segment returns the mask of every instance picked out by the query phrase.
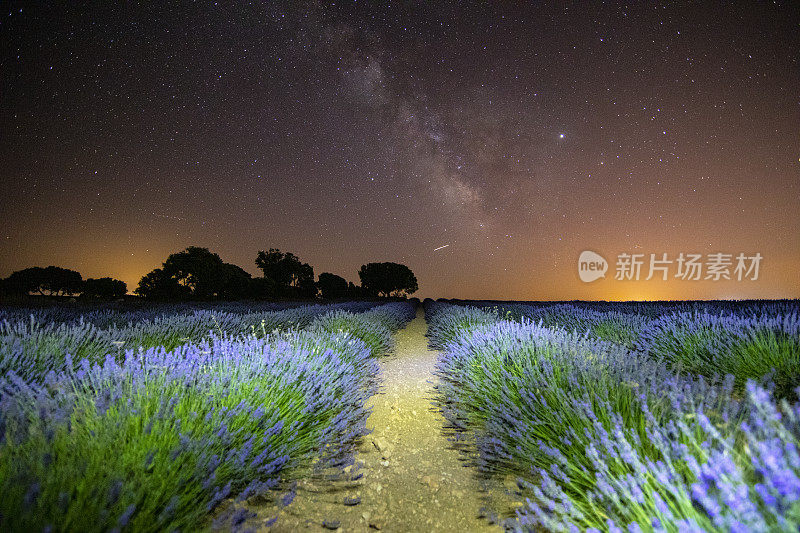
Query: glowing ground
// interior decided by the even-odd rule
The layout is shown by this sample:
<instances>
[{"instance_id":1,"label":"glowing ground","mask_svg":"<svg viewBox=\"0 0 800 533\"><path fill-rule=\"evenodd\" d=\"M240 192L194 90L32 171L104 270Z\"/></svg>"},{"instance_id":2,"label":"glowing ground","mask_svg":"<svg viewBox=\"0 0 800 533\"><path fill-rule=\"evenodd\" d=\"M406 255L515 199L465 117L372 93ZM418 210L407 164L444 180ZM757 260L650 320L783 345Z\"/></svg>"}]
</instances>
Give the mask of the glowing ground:
<instances>
[{"instance_id":1,"label":"glowing ground","mask_svg":"<svg viewBox=\"0 0 800 533\"><path fill-rule=\"evenodd\" d=\"M425 315L420 308L416 319L396 335L397 348L393 355L382 359L383 385L381 392L369 401L372 411L367 425L373 432L366 438L357 458L362 464L363 478L354 482L300 482L294 502L280 512L277 523L267 530L275 532L340 530L360 532L378 529L391 532L412 531L501 531L499 527L490 525L480 510L486 503L473 469L464 467L463 458L443 433L444 420L431 404L433 395L434 367L438 353L427 348ZM344 505L345 498L360 499L360 504ZM264 518L275 510L256 510Z\"/></svg>"}]
</instances>

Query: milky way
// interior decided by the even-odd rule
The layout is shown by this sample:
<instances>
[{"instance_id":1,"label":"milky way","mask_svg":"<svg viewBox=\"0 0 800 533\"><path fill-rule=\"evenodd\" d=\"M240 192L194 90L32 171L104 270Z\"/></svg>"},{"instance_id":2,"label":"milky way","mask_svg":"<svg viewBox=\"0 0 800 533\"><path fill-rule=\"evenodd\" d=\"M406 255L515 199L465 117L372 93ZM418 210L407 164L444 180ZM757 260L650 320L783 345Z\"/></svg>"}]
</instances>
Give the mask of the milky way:
<instances>
[{"instance_id":1,"label":"milky way","mask_svg":"<svg viewBox=\"0 0 800 533\"><path fill-rule=\"evenodd\" d=\"M143 6L52 7L13 2L4 6L0 27L3 36L0 164L0 276L26 266L55 264L79 269L85 277L108 275L125 280L131 288L170 253L191 245L205 246L254 273L256 251L274 247L293 252L319 272L330 271L357 282L358 266L369 261L403 261L418 275L421 296L526 299L800 297L800 211L797 206L800 173L800 37L792 3L713 5L666 3L593 6L577 3L420 5L368 2L149 3ZM578 279L576 261L582 250L593 250L611 259L622 253L759 253L764 257L760 279L751 282L615 281L611 277L587 285Z\"/></svg>"}]
</instances>

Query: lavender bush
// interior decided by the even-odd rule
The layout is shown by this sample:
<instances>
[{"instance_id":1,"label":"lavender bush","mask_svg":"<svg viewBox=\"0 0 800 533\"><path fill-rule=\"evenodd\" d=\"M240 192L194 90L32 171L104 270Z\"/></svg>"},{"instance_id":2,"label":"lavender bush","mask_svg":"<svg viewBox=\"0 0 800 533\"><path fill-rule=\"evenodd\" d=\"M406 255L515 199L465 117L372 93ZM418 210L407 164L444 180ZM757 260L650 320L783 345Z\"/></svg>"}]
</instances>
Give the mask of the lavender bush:
<instances>
[{"instance_id":1,"label":"lavender bush","mask_svg":"<svg viewBox=\"0 0 800 533\"><path fill-rule=\"evenodd\" d=\"M75 372L50 373L42 384L27 381L12 372L0 385L0 528L11 531L70 530L194 530L203 525L210 510L228 496L246 497L268 491L305 469L313 456L321 459L320 464L344 465L358 437L366 433L364 401L373 393L377 368L367 347L351 335L296 332L261 339L235 340L216 338L200 345L184 345L175 350L151 349L140 353L129 349L121 362L110 356L96 366L83 359Z\"/></svg>"},{"instance_id":2,"label":"lavender bush","mask_svg":"<svg viewBox=\"0 0 800 533\"><path fill-rule=\"evenodd\" d=\"M770 378L775 384L775 392L779 398L797 399L794 391L800 384L800 314L794 313L773 315L761 314L757 316L721 315L694 312L669 315L655 321L641 333L635 348L655 359L665 361L677 370L708 376L719 374L730 374L735 376L737 385L742 388L748 379Z\"/></svg>"},{"instance_id":3,"label":"lavender bush","mask_svg":"<svg viewBox=\"0 0 800 533\"><path fill-rule=\"evenodd\" d=\"M646 438L646 418L637 405L644 401L659 418L665 420L688 404L692 407L696 403L728 420L736 411L736 405L729 402L729 397L704 380L679 380L668 368L619 345L560 330L553 330L532 324L502 321L459 336L448 346L436 368L441 381L440 391L446 399L442 409L454 426L486 434L479 439L480 467L487 471L527 471L530 465L545 466L551 464L553 452L573 459L572 466L577 474L586 473L591 464L583 454L587 443L584 429L593 429L598 420L608 428L618 415L626 427L634 428L642 440ZM594 483L590 475L582 484L586 488ZM597 419L586 417L588 408Z\"/></svg>"},{"instance_id":4,"label":"lavender bush","mask_svg":"<svg viewBox=\"0 0 800 533\"><path fill-rule=\"evenodd\" d=\"M447 304L434 304L426 308L426 319L428 323L427 335L429 339L429 345L433 348L443 348L458 335L473 328L496 322L498 318L494 312L471 307L452 306Z\"/></svg>"},{"instance_id":5,"label":"lavender bush","mask_svg":"<svg viewBox=\"0 0 800 533\"><path fill-rule=\"evenodd\" d=\"M102 362L109 353L119 357L123 349L145 349L160 347L170 350L187 343L201 343L213 334L220 336L254 336L263 337L277 330L301 329L309 326L317 317L334 310L361 312L376 306L359 302L348 302L334 305L304 306L278 311L236 313L202 310L184 314L162 314L140 313L138 322L110 326L102 330L91 321L92 315L79 315L77 319L58 322L41 322L43 317L56 313L57 309L48 309L46 313L0 322L0 369L4 372L13 370L23 378L36 377L40 379L51 370L58 372L63 371L67 353L75 363L85 358L93 363ZM387 324L397 324L397 318L410 304L397 303L379 307L369 316L376 321L385 320ZM108 323L107 318L98 322Z\"/></svg>"},{"instance_id":6,"label":"lavender bush","mask_svg":"<svg viewBox=\"0 0 800 533\"><path fill-rule=\"evenodd\" d=\"M392 331L396 331L406 326L405 325L416 317L416 306L417 302L407 302L391 303L378 306L363 312L361 316L381 325Z\"/></svg>"},{"instance_id":7,"label":"lavender bush","mask_svg":"<svg viewBox=\"0 0 800 533\"><path fill-rule=\"evenodd\" d=\"M589 334L600 339L615 342L631 348L641 332L652 320L645 314L627 311L631 307L625 304L616 309L604 307L596 310L593 306L572 304L546 304L534 305L519 303L508 303L504 302L490 303L483 302L479 305L471 305L463 308L473 307L496 314L498 319L504 320L533 322L548 328L555 328ZM454 310L452 305L435 302L428 305L433 315L445 310L441 319L459 312Z\"/></svg>"},{"instance_id":8,"label":"lavender bush","mask_svg":"<svg viewBox=\"0 0 800 533\"><path fill-rule=\"evenodd\" d=\"M572 478L558 465L535 471L536 482L521 480L520 484L532 494L510 525L514 530L537 530L543 527L551 531L677 531L796 532L800 526L800 404L777 406L769 393L751 381L747 385L745 409L750 416L736 428L719 428L701 407L665 425L657 422L645 409L648 419L648 438L659 450L658 459L651 459L637 448L638 437L622 425L616 426L610 437L602 432L594 433L585 453L592 461L596 485L583 496L592 506L581 505L563 488L571 486ZM625 464L627 472L620 476L607 465Z\"/></svg>"},{"instance_id":9,"label":"lavender bush","mask_svg":"<svg viewBox=\"0 0 800 533\"><path fill-rule=\"evenodd\" d=\"M107 332L100 330L89 323L80 322L75 325L59 324L53 323L43 324L32 319L13 322L5 321L0 322L0 374L5 375L12 371L24 379L40 378L52 371L60 372L65 369L68 355L74 361L85 359L93 363L100 362L109 354L118 352L118 348L113 339Z\"/></svg>"},{"instance_id":10,"label":"lavender bush","mask_svg":"<svg viewBox=\"0 0 800 533\"><path fill-rule=\"evenodd\" d=\"M322 331L331 333L346 332L363 341L370 349L373 355L382 355L390 353L394 347L393 331L399 329L412 318L413 306L406 303L394 303L381 306L362 314L355 314L343 310L331 311L315 319L309 327L309 331Z\"/></svg>"},{"instance_id":11,"label":"lavender bush","mask_svg":"<svg viewBox=\"0 0 800 533\"><path fill-rule=\"evenodd\" d=\"M603 340L610 341L630 347L635 343L640 333L651 320L643 314L625 312L609 309L602 311L570 304L558 304L549 306L512 308L514 319L519 321L526 319L546 327L563 329L580 333L586 333Z\"/></svg>"},{"instance_id":12,"label":"lavender bush","mask_svg":"<svg viewBox=\"0 0 800 533\"><path fill-rule=\"evenodd\" d=\"M246 313L236 313L202 310L187 314L163 315L139 321L122 328L111 328L107 331L116 341L123 342L126 347L138 347L147 348L159 346L171 349L189 342L198 343L208 337L211 332L220 335L250 335L263 336L275 330L300 329L307 328L318 316L337 310L357 312L365 308L362 302L348 302L343 304L325 305L301 306L281 311Z\"/></svg>"}]
</instances>

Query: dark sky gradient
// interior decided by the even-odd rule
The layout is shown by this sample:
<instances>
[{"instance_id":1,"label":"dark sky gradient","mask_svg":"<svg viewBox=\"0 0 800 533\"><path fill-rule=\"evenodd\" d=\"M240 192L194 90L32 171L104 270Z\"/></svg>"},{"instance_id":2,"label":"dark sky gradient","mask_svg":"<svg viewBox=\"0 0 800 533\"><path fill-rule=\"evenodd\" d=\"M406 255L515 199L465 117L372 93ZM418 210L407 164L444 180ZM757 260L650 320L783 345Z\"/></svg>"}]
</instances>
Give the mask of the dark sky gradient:
<instances>
[{"instance_id":1,"label":"dark sky gradient","mask_svg":"<svg viewBox=\"0 0 800 533\"><path fill-rule=\"evenodd\" d=\"M26 266L54 264L78 269L86 278L108 275L125 280L131 289L170 253L192 245L205 246L254 273L256 251L273 247L291 251L315 267L357 281L357 267L369 261L403 261L418 275L421 296L506 299L588 299L800 297L800 26L792 3L583 3L396 3L208 2L52 7L26 2L3 5L0 111L0 277ZM588 285L578 281L576 258L587 248L612 260L620 253L762 253L759 281L615 281L613 275Z\"/></svg>"}]
</instances>

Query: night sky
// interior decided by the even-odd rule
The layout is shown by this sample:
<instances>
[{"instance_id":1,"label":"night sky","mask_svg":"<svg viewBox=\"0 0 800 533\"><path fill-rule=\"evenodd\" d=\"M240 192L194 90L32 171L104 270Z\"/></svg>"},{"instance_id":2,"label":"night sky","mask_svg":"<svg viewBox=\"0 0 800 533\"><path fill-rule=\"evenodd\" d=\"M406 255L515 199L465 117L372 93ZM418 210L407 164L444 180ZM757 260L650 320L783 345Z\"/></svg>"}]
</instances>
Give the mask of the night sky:
<instances>
[{"instance_id":1,"label":"night sky","mask_svg":"<svg viewBox=\"0 0 800 533\"><path fill-rule=\"evenodd\" d=\"M116 276L134 290L140 277L173 253L191 245L206 247L255 274L255 253L273 247L292 252L321 272L329 271L356 282L359 265L376 260L406 263L420 279L418 296L500 299L652 299L800 297L800 27L793 2L605 3L386 3L366 2L147 2L140 4L48 7L39 2L3 3L0 111L0 277L23 267L55 265L78 269L85 277ZM619 253L682 253L762 254L758 281L615 281L613 264ZM577 260L584 249L601 253L611 264L607 278L588 284L578 279Z\"/></svg>"}]
</instances>

